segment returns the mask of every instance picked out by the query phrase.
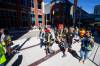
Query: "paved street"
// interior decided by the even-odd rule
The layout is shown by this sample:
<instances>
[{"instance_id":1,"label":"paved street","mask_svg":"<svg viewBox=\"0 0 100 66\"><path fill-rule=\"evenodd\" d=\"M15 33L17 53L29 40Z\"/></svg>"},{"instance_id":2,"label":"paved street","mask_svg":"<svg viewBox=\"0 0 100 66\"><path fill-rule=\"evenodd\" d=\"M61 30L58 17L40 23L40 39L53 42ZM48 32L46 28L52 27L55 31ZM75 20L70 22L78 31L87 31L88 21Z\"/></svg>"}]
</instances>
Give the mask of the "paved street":
<instances>
[{"instance_id":1,"label":"paved street","mask_svg":"<svg viewBox=\"0 0 100 66\"><path fill-rule=\"evenodd\" d=\"M86 63L84 64L79 63L79 60L72 56L72 54L66 51L67 56L63 58L62 57L61 58L62 54L63 53L59 52L59 48L58 48L57 44L54 44L52 48L54 51L55 49L55 54L51 56L45 56L44 47L42 48L40 48L39 43L40 42L38 36L38 35L36 32L34 35L33 34L34 30L32 31L30 31L17 40L14 41L15 46L16 45L21 45L19 46L23 45L22 46L19 52L20 53L15 54L13 58L8 62L7 66L63 66L61 65L66 66L75 66L73 65L78 66L97 66L89 60L86 60ZM75 43L77 44L73 44L73 48L78 54L79 56L80 44L81 43ZM29 35L30 34L31 34L30 37L31 38L27 41L26 41ZM35 34L37 35L35 36L34 36ZM25 44L22 43L26 42L25 43Z\"/></svg>"},{"instance_id":2,"label":"paved street","mask_svg":"<svg viewBox=\"0 0 100 66\"><path fill-rule=\"evenodd\" d=\"M29 31L19 38L20 39L25 39L33 37L38 37L39 35L39 29L32 29L34 30L29 30Z\"/></svg>"},{"instance_id":3,"label":"paved street","mask_svg":"<svg viewBox=\"0 0 100 66\"><path fill-rule=\"evenodd\" d=\"M39 30L37 29L33 29L31 30L23 30L17 31L13 31L9 34L11 35L13 40L22 39L33 37L37 37L39 33Z\"/></svg>"}]
</instances>

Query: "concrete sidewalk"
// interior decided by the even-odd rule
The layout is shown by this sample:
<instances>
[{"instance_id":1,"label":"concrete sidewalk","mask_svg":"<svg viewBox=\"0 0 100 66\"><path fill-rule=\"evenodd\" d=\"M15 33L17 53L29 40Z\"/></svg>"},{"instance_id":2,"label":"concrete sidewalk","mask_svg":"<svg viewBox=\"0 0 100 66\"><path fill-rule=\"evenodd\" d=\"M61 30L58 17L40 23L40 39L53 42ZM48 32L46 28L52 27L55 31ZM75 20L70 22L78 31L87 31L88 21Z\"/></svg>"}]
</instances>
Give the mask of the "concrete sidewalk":
<instances>
[{"instance_id":1,"label":"concrete sidewalk","mask_svg":"<svg viewBox=\"0 0 100 66\"><path fill-rule=\"evenodd\" d=\"M66 52L67 56L63 58L61 57L62 53L61 52L59 53L46 61L45 61L37 66L97 66L89 60L87 59L85 63L86 64L79 63L79 60L74 57L68 52ZM74 44L72 48L75 50L76 50L76 51L78 54L79 56L80 44L76 43L77 44Z\"/></svg>"},{"instance_id":2,"label":"concrete sidewalk","mask_svg":"<svg viewBox=\"0 0 100 66\"><path fill-rule=\"evenodd\" d=\"M61 57L62 55L62 53L58 51L59 49L58 45L54 43L53 47L51 48L57 52L57 53L51 56L50 57L45 55L44 47L42 48L41 49L39 44L40 42L38 35L39 33L38 29L36 34L36 29L34 32L34 30L30 30L30 31L21 37L17 40L13 41L14 43L14 45L19 45L19 46L23 45L22 46L20 49L19 53L15 54L13 58L11 59L7 65L8 66L75 66L73 65L78 66L97 66L89 60L87 59L85 64L83 64L79 63L79 60L74 57L68 52L66 51L67 56L63 58ZM79 53L80 47L80 43L75 43L77 44L73 44L72 47L77 53L79 55L80 55ZM27 38L31 38L28 40L27 42ZM31 33L35 32L34 34Z\"/></svg>"},{"instance_id":3,"label":"concrete sidewalk","mask_svg":"<svg viewBox=\"0 0 100 66\"><path fill-rule=\"evenodd\" d=\"M24 44L19 52L19 53L16 54L10 61L7 65L7 66L75 66L73 65L78 66L97 66L91 62L91 61L87 59L85 64L82 64L78 62L78 59L77 59L70 54L70 53L66 51L67 56L63 58L62 57L61 58L62 54L61 52L57 52L57 54L55 54L55 55L48 58L48 60L45 54L44 47L42 48L41 49L39 44L40 42L38 37L31 37L33 38L29 38L31 39ZM77 44L73 44L73 49L77 51L76 52L78 53L79 56L80 44L81 43L75 43ZM20 39L15 41L14 40L15 44L19 44L20 42L20 44L24 42L26 40L24 39ZM60 49L59 48L57 44L54 44L52 48L52 49L56 51ZM33 65L31 65L35 63L38 63L38 65L37 64ZM45 60L40 60L43 59Z\"/></svg>"}]
</instances>

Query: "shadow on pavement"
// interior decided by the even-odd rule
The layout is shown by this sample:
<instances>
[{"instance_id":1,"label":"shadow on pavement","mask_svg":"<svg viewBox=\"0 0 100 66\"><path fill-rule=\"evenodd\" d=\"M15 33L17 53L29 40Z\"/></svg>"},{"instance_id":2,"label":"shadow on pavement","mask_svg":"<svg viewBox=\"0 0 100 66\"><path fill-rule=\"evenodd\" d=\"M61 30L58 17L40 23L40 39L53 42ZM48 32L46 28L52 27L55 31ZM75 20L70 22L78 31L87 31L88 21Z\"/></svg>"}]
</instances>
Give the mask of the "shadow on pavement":
<instances>
[{"instance_id":1,"label":"shadow on pavement","mask_svg":"<svg viewBox=\"0 0 100 66\"><path fill-rule=\"evenodd\" d=\"M11 55L6 54L7 60L5 64L5 65L13 58L15 54L19 53L19 52L22 47L23 46L24 46L26 42L30 40L30 38L29 38L22 44L20 45L22 46L17 45L13 47L14 53L13 51Z\"/></svg>"},{"instance_id":2,"label":"shadow on pavement","mask_svg":"<svg viewBox=\"0 0 100 66\"><path fill-rule=\"evenodd\" d=\"M37 46L41 44L37 44L32 46L31 46L21 49L20 50L20 51L32 48Z\"/></svg>"},{"instance_id":3,"label":"shadow on pavement","mask_svg":"<svg viewBox=\"0 0 100 66\"><path fill-rule=\"evenodd\" d=\"M79 60L82 58L77 54L77 52L76 51L72 49L68 49L68 52L74 57Z\"/></svg>"},{"instance_id":4,"label":"shadow on pavement","mask_svg":"<svg viewBox=\"0 0 100 66\"><path fill-rule=\"evenodd\" d=\"M56 50L58 51L54 51L56 52L48 56L46 56L38 60L30 65L28 66L36 66L45 61L49 59L60 52L60 50Z\"/></svg>"},{"instance_id":5,"label":"shadow on pavement","mask_svg":"<svg viewBox=\"0 0 100 66\"><path fill-rule=\"evenodd\" d=\"M12 32L14 31L11 32L10 30L10 35L12 36L12 40L16 40L28 32L30 30L22 30L18 31Z\"/></svg>"},{"instance_id":6,"label":"shadow on pavement","mask_svg":"<svg viewBox=\"0 0 100 66\"><path fill-rule=\"evenodd\" d=\"M94 41L99 44L100 44L100 35L95 35L94 37Z\"/></svg>"},{"instance_id":7,"label":"shadow on pavement","mask_svg":"<svg viewBox=\"0 0 100 66\"><path fill-rule=\"evenodd\" d=\"M20 51L20 50L26 42L30 40L30 38L29 38L22 44L21 44L20 48L19 46L17 50Z\"/></svg>"},{"instance_id":8,"label":"shadow on pavement","mask_svg":"<svg viewBox=\"0 0 100 66\"><path fill-rule=\"evenodd\" d=\"M21 62L22 62L23 56L21 55L19 55L15 62L11 65L14 66L20 66Z\"/></svg>"}]
</instances>

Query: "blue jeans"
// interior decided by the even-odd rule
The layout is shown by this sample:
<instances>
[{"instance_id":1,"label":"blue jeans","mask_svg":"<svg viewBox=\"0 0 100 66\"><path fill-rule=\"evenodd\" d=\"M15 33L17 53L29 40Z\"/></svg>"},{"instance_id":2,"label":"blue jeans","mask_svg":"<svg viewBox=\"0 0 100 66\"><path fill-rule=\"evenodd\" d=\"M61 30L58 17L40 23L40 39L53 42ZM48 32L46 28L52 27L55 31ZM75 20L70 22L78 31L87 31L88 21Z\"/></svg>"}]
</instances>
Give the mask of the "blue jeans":
<instances>
[{"instance_id":1,"label":"blue jeans","mask_svg":"<svg viewBox=\"0 0 100 66\"><path fill-rule=\"evenodd\" d=\"M44 45L43 40L44 39L40 39L40 47L42 47Z\"/></svg>"},{"instance_id":2,"label":"blue jeans","mask_svg":"<svg viewBox=\"0 0 100 66\"><path fill-rule=\"evenodd\" d=\"M81 60L85 61L87 59L89 51L85 50L86 51L80 50L80 52Z\"/></svg>"}]
</instances>

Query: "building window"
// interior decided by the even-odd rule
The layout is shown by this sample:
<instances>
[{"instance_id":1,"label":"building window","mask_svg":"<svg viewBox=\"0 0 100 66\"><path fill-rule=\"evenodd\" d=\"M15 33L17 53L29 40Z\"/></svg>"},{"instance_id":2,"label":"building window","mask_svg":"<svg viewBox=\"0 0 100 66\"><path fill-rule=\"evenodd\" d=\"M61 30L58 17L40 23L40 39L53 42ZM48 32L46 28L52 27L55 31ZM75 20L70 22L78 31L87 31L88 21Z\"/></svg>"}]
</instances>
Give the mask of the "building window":
<instances>
[{"instance_id":1,"label":"building window","mask_svg":"<svg viewBox=\"0 0 100 66\"><path fill-rule=\"evenodd\" d=\"M42 23L42 21L39 21L39 23Z\"/></svg>"},{"instance_id":2,"label":"building window","mask_svg":"<svg viewBox=\"0 0 100 66\"><path fill-rule=\"evenodd\" d=\"M32 14L31 13L31 17L34 17L36 15Z\"/></svg>"},{"instance_id":3,"label":"building window","mask_svg":"<svg viewBox=\"0 0 100 66\"><path fill-rule=\"evenodd\" d=\"M34 17L35 15L33 11L31 13L31 17Z\"/></svg>"},{"instance_id":4,"label":"building window","mask_svg":"<svg viewBox=\"0 0 100 66\"><path fill-rule=\"evenodd\" d=\"M34 2L35 1L31 0L31 7L35 8L34 7Z\"/></svg>"},{"instance_id":5,"label":"building window","mask_svg":"<svg viewBox=\"0 0 100 66\"><path fill-rule=\"evenodd\" d=\"M41 2L38 2L38 9L41 9Z\"/></svg>"},{"instance_id":6,"label":"building window","mask_svg":"<svg viewBox=\"0 0 100 66\"><path fill-rule=\"evenodd\" d=\"M41 9L41 5L38 4L38 9Z\"/></svg>"},{"instance_id":7,"label":"building window","mask_svg":"<svg viewBox=\"0 0 100 66\"><path fill-rule=\"evenodd\" d=\"M38 18L42 18L42 15L38 15Z\"/></svg>"},{"instance_id":8,"label":"building window","mask_svg":"<svg viewBox=\"0 0 100 66\"><path fill-rule=\"evenodd\" d=\"M34 4L33 1L31 7L35 8L34 7Z\"/></svg>"},{"instance_id":9,"label":"building window","mask_svg":"<svg viewBox=\"0 0 100 66\"><path fill-rule=\"evenodd\" d=\"M42 23L42 15L38 15L38 22L41 23Z\"/></svg>"}]
</instances>

